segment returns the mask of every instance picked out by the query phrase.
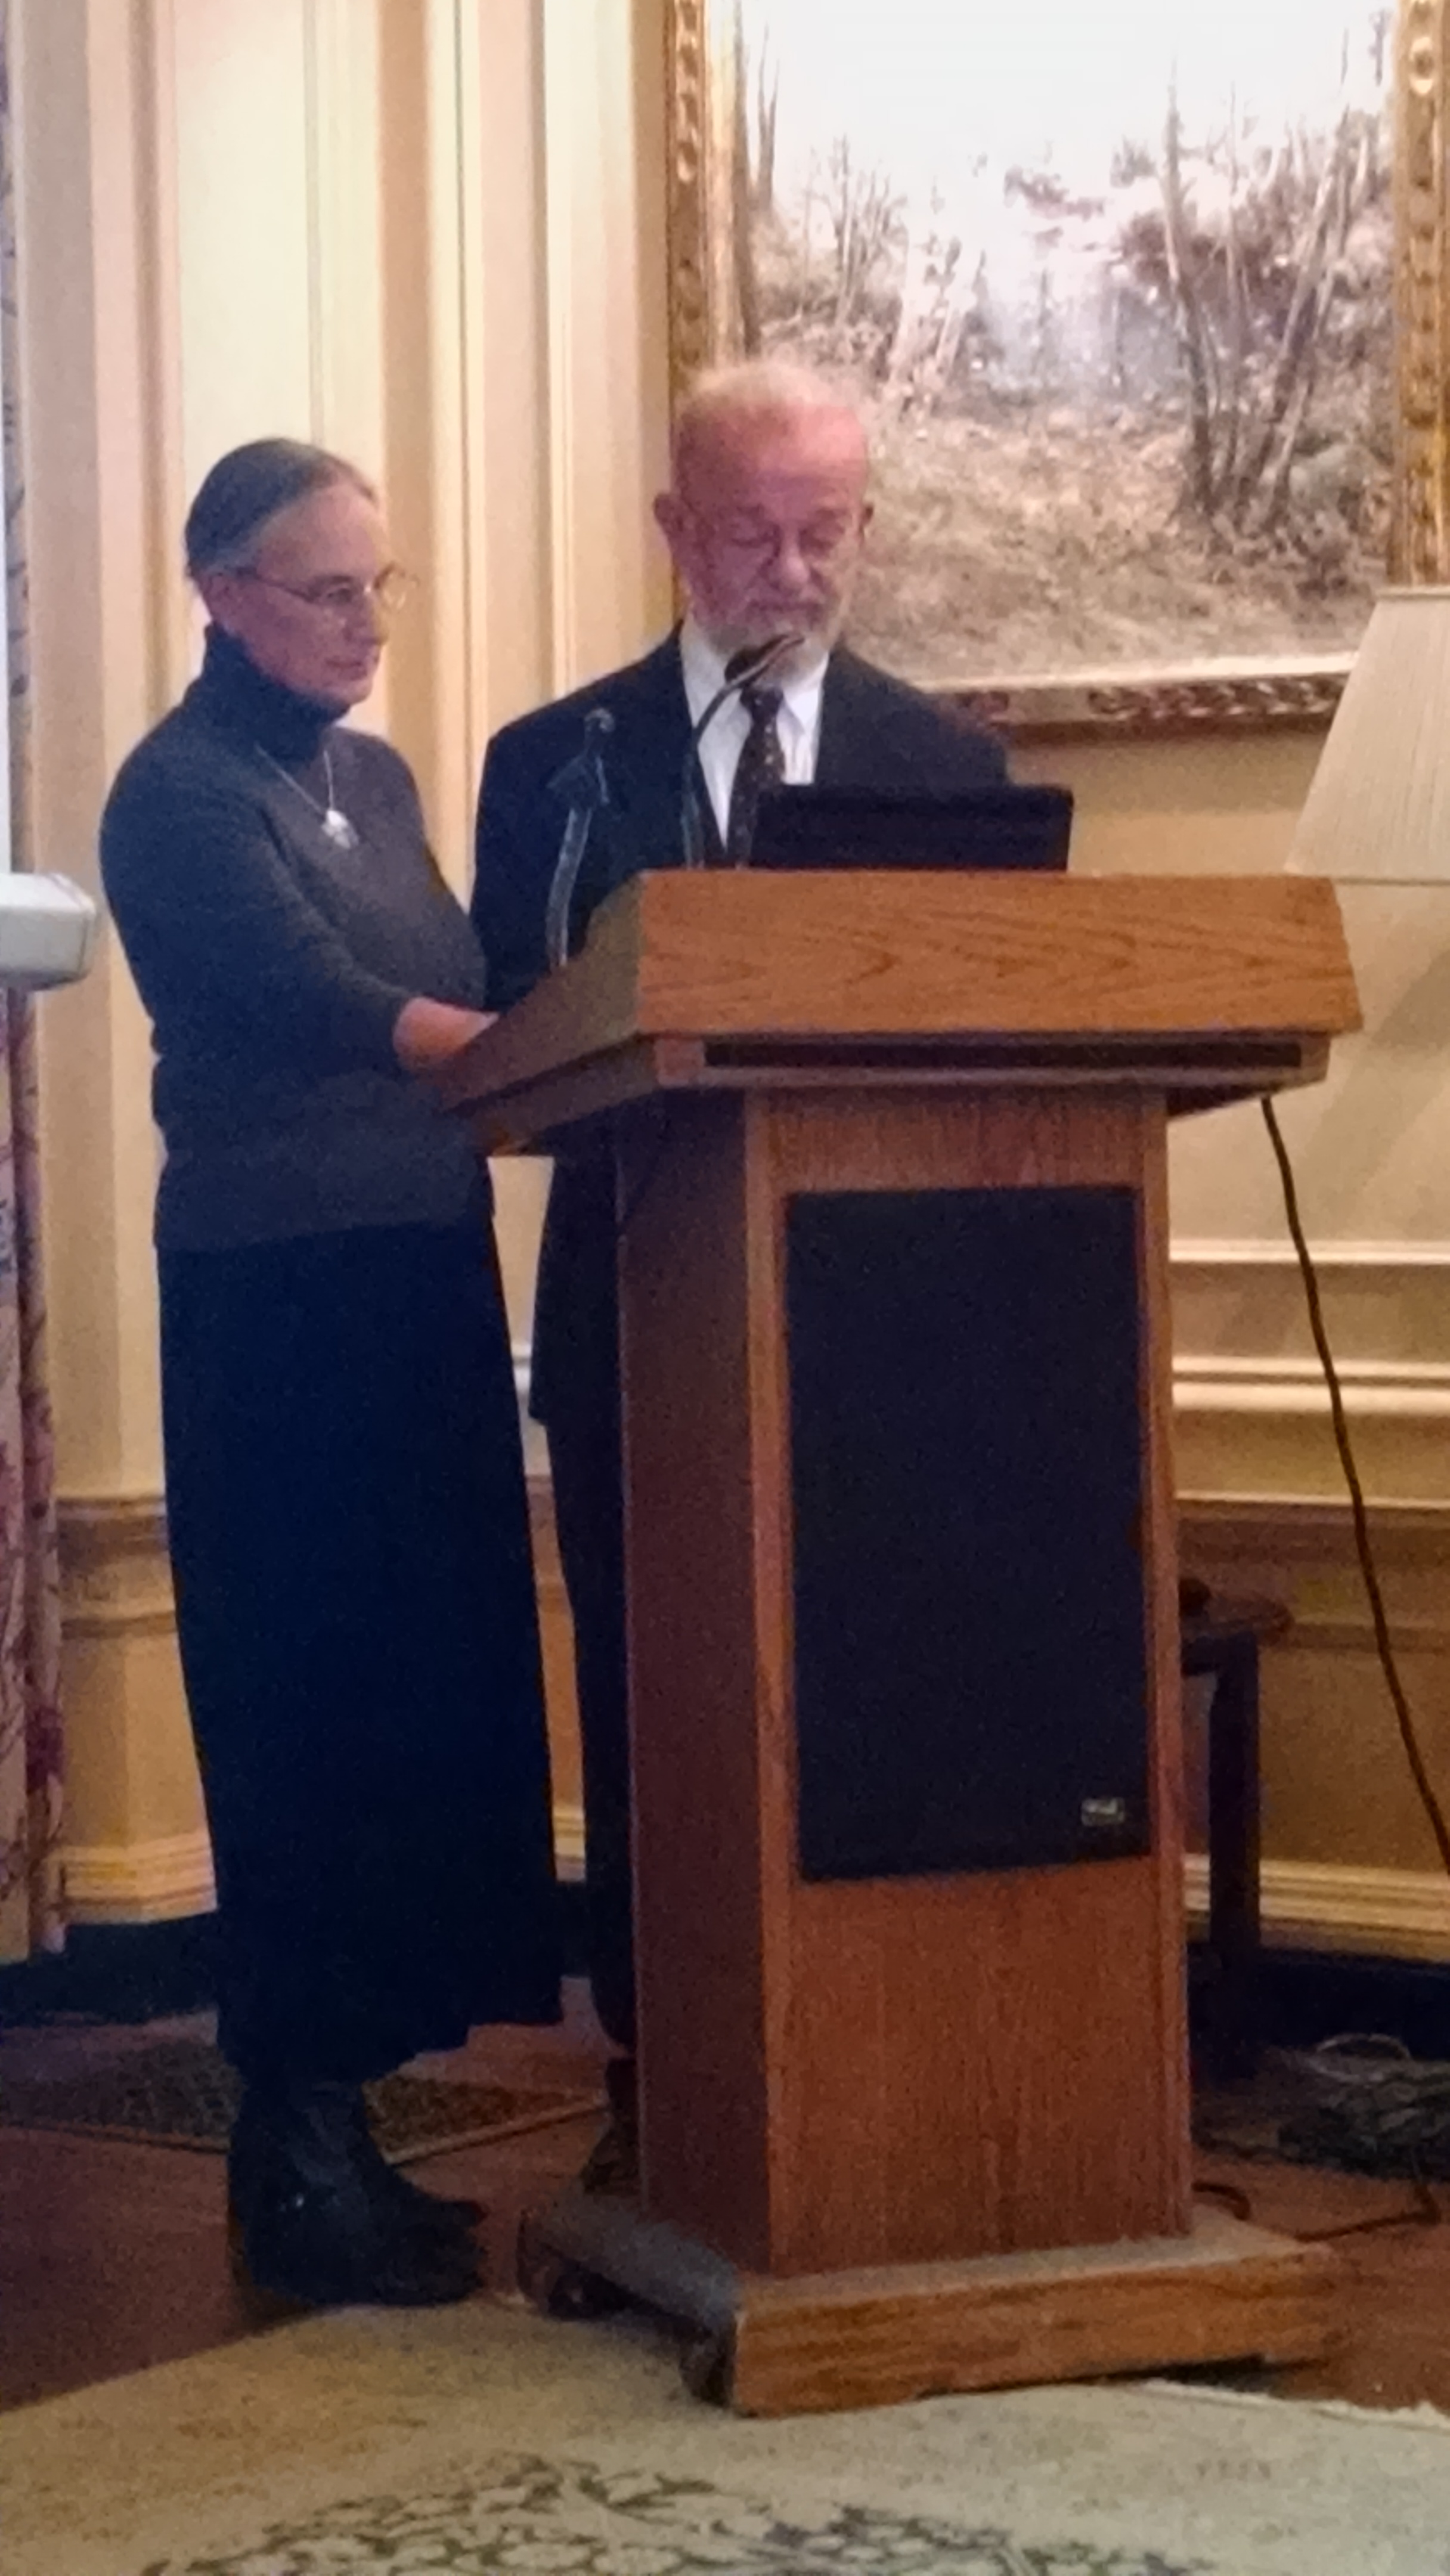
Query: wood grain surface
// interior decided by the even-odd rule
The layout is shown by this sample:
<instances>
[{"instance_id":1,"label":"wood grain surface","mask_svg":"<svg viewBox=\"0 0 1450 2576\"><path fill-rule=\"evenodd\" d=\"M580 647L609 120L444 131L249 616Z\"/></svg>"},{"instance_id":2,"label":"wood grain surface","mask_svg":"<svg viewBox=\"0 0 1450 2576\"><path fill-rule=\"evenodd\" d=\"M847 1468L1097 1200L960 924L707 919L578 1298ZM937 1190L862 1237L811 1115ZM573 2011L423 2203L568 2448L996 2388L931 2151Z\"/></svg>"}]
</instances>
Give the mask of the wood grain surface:
<instances>
[{"instance_id":1,"label":"wood grain surface","mask_svg":"<svg viewBox=\"0 0 1450 2576\"><path fill-rule=\"evenodd\" d=\"M770 2139L762 1952L772 1918L762 1899L761 1872L773 1859L760 1819L757 1616L753 1580L756 1485L770 1471L753 1446L749 1413L744 1111L729 1098L687 1100L629 1122L621 1146L624 1401L643 2163L650 2202L718 2244L765 2252L770 2243Z\"/></svg>"},{"instance_id":2,"label":"wood grain surface","mask_svg":"<svg viewBox=\"0 0 1450 2576\"><path fill-rule=\"evenodd\" d=\"M770 2283L743 2291L732 2338L721 2356L723 2391L740 2413L769 2416L906 2402L935 2393L1020 2386L1251 2358L1278 2364L1318 2358L1332 2339L1336 2265L1331 2253L1210 2216L1185 2240L1110 2249L1100 2255L1031 2257L942 2268L936 2278L842 2280L814 2299L804 2286Z\"/></svg>"},{"instance_id":3,"label":"wood grain surface","mask_svg":"<svg viewBox=\"0 0 1450 2576\"><path fill-rule=\"evenodd\" d=\"M613 2284L686 2329L685 2373L691 2387L750 2415L775 2416L900 2403L935 2394L1251 2360L1280 2365L1318 2361L1340 2340L1344 2267L1338 2254L1204 2208L1183 2236L951 2263L867 2268L781 2279L744 2272L672 2226L649 2221L628 2201L595 2199L574 2189L536 2221L535 2238L577 2281Z\"/></svg>"},{"instance_id":4,"label":"wood grain surface","mask_svg":"<svg viewBox=\"0 0 1450 2576\"><path fill-rule=\"evenodd\" d=\"M1189 2223L1174 1565L1166 1435L1166 1310L1162 1244L1162 1106L1130 1098L857 1093L703 1098L657 1108L626 1161L625 1198L636 1197L623 1255L646 2207L752 2268L782 2274L1176 2232ZM1145 1618L1152 1685L1153 1850L1148 1858L1003 1873L806 1885L796 1861L790 1479L783 1283L785 1204L801 1191L1097 1183L1132 1187L1142 1210Z\"/></svg>"},{"instance_id":5,"label":"wood grain surface","mask_svg":"<svg viewBox=\"0 0 1450 2576\"><path fill-rule=\"evenodd\" d=\"M635 878L600 908L584 951L459 1056L438 1083L447 1105L461 1107L645 1036L984 1036L1228 1038L1277 1031L1323 1040L1359 1026L1358 1005L1334 888L1319 878L1165 878L873 872L779 875L724 870L669 872Z\"/></svg>"}]
</instances>

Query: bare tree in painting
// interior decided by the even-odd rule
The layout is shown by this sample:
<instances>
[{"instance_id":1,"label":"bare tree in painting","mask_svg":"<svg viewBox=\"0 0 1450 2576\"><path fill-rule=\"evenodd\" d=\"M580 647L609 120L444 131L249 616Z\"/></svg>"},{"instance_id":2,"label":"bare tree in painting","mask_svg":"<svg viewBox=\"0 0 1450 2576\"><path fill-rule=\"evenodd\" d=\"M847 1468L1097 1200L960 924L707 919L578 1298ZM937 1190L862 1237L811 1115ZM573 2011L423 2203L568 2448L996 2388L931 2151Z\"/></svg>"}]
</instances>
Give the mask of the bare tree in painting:
<instances>
[{"instance_id":1,"label":"bare tree in painting","mask_svg":"<svg viewBox=\"0 0 1450 2576\"><path fill-rule=\"evenodd\" d=\"M965 256L961 235L948 224L940 194L934 190L915 220L908 225L899 312L886 367L886 392L894 408L933 410L940 401L959 355L976 276Z\"/></svg>"},{"instance_id":2,"label":"bare tree in painting","mask_svg":"<svg viewBox=\"0 0 1450 2576\"><path fill-rule=\"evenodd\" d=\"M833 140L827 157L825 201L834 250L834 319L837 330L846 330L861 313L874 271L890 245L900 213L900 201L883 172L858 163L849 137L842 135Z\"/></svg>"},{"instance_id":3,"label":"bare tree in painting","mask_svg":"<svg viewBox=\"0 0 1450 2576\"><path fill-rule=\"evenodd\" d=\"M1225 187L1221 221L1212 224L1195 211L1176 96L1170 92L1159 171L1162 219L1139 218L1124 243L1130 260L1149 287L1161 282L1170 302L1184 370L1188 426L1185 497L1202 522L1238 534L1269 535L1282 526L1289 506L1292 474L1328 350L1338 304L1346 302L1345 255L1355 224L1386 185L1377 115L1343 104L1330 134L1313 142L1301 132L1287 136L1265 166L1247 174L1237 102L1217 152Z\"/></svg>"},{"instance_id":4,"label":"bare tree in painting","mask_svg":"<svg viewBox=\"0 0 1450 2576\"><path fill-rule=\"evenodd\" d=\"M742 0L735 0L733 31L732 92L730 103L730 166L731 224L740 343L745 356L756 356L762 345L760 299L754 223L754 192L750 162L748 67Z\"/></svg>"},{"instance_id":5,"label":"bare tree in painting","mask_svg":"<svg viewBox=\"0 0 1450 2576\"><path fill-rule=\"evenodd\" d=\"M757 218L769 219L775 212L776 145L779 101L779 66L772 59L768 33L761 45L754 78L755 147L751 186L752 210Z\"/></svg>"},{"instance_id":6,"label":"bare tree in painting","mask_svg":"<svg viewBox=\"0 0 1450 2576\"><path fill-rule=\"evenodd\" d=\"M1160 178L1163 200L1163 249L1188 391L1190 456L1189 483L1195 505L1206 519L1214 515L1217 491L1215 460L1212 342L1205 311L1194 276L1188 212L1182 176L1181 124L1175 92L1170 94Z\"/></svg>"},{"instance_id":7,"label":"bare tree in painting","mask_svg":"<svg viewBox=\"0 0 1450 2576\"><path fill-rule=\"evenodd\" d=\"M1282 520L1291 470L1320 367L1326 330L1338 282L1338 273L1353 222L1366 203L1376 176L1375 134L1365 118L1345 113L1341 118L1295 245L1296 281L1258 421L1250 425L1231 490L1234 524L1244 526L1252 514L1268 529Z\"/></svg>"}]
</instances>

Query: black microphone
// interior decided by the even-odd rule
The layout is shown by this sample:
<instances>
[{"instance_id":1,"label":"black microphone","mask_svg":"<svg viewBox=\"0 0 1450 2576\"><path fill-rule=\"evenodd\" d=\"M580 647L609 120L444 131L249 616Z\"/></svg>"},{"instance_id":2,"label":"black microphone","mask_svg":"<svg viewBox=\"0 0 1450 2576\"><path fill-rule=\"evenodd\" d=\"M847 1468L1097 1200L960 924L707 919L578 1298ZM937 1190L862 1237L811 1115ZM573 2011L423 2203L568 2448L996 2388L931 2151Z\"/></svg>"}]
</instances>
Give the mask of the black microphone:
<instances>
[{"instance_id":1,"label":"black microphone","mask_svg":"<svg viewBox=\"0 0 1450 2576\"><path fill-rule=\"evenodd\" d=\"M705 734L726 703L756 682L807 640L800 630L780 633L760 646L742 648L727 660L723 685L712 696L692 730L682 772L681 793L681 821L686 867L705 866L705 838L698 750Z\"/></svg>"},{"instance_id":2,"label":"black microphone","mask_svg":"<svg viewBox=\"0 0 1450 2576\"><path fill-rule=\"evenodd\" d=\"M609 805L610 800L601 747L615 729L615 719L608 709L597 705L585 713L583 743L578 753L548 780L546 792L565 802L569 808L547 900L545 923L546 957L551 970L567 963L570 911L595 812Z\"/></svg>"}]
</instances>

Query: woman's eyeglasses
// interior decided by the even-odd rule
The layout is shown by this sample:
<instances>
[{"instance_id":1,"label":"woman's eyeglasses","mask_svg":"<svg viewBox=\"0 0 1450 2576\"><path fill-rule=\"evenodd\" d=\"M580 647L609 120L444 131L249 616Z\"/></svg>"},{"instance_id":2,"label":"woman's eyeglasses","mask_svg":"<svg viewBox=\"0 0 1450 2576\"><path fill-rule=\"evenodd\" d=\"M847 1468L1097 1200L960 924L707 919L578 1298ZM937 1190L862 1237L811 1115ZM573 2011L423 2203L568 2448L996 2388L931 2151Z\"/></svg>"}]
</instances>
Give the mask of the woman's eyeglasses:
<instances>
[{"instance_id":1,"label":"woman's eyeglasses","mask_svg":"<svg viewBox=\"0 0 1450 2576\"><path fill-rule=\"evenodd\" d=\"M391 618L406 606L417 586L416 578L397 565L388 565L370 583L347 577L327 577L302 585L288 584L248 567L237 567L236 575L283 593L337 625L350 624L369 611Z\"/></svg>"}]
</instances>

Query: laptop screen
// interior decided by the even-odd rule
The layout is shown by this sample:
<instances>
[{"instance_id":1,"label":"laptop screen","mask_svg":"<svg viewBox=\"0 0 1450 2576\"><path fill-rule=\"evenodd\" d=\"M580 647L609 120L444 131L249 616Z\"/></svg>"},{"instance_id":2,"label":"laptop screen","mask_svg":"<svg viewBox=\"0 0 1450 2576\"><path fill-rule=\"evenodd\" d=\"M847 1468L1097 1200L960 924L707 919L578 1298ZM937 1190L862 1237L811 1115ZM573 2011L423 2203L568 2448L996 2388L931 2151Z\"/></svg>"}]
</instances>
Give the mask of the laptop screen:
<instances>
[{"instance_id":1,"label":"laptop screen","mask_svg":"<svg viewBox=\"0 0 1450 2576\"><path fill-rule=\"evenodd\" d=\"M772 789L761 800L750 864L759 870L823 870L849 868L937 870L1065 869L1074 807L1071 792L1056 786L1011 786L943 795L903 794L818 786Z\"/></svg>"}]
</instances>

